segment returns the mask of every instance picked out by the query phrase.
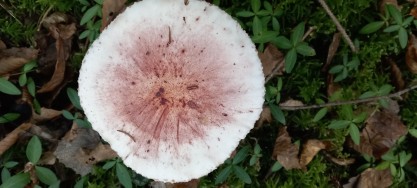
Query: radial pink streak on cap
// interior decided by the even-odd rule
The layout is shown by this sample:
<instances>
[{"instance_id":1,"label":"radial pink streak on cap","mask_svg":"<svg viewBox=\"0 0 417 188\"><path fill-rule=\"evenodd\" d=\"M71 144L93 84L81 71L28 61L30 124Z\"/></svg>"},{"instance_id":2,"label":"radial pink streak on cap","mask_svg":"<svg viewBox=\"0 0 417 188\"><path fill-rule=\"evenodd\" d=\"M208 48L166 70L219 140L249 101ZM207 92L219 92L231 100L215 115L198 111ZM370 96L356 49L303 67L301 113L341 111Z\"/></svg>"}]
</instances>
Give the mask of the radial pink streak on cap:
<instances>
[{"instance_id":1,"label":"radial pink streak on cap","mask_svg":"<svg viewBox=\"0 0 417 188\"><path fill-rule=\"evenodd\" d=\"M250 131L260 114L264 98L264 78L255 47L248 36L232 18L220 9L203 1L191 0L186 4L181 0L144 0L133 5L115 19L93 44L86 55L80 72L79 83L79 93L84 110L92 125L120 156L126 165L146 177L165 182L183 182L206 175L226 160L242 138Z\"/></svg>"}]
</instances>

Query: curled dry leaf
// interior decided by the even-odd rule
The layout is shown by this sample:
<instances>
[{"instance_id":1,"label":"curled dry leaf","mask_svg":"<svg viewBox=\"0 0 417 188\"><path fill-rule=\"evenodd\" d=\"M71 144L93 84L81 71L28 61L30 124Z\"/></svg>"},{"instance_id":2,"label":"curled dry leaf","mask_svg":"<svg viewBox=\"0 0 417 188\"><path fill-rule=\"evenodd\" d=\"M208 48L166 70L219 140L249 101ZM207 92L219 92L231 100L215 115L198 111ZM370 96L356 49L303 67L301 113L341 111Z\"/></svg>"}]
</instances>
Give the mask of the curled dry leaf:
<instances>
[{"instance_id":1,"label":"curled dry leaf","mask_svg":"<svg viewBox=\"0 0 417 188\"><path fill-rule=\"evenodd\" d=\"M59 143L54 153L61 163L62 163L67 167L73 169L77 174L84 175L88 174L92 169L93 164L95 164L101 161L117 157L117 154L111 149L109 145L104 145L100 142L100 138L97 132L92 129L79 128L74 122L73 128L69 131L67 133Z\"/></svg>"},{"instance_id":2,"label":"curled dry leaf","mask_svg":"<svg viewBox=\"0 0 417 188\"><path fill-rule=\"evenodd\" d=\"M417 7L413 7L410 11L410 15L414 17L416 20L417 18Z\"/></svg>"},{"instance_id":3,"label":"curled dry leaf","mask_svg":"<svg viewBox=\"0 0 417 188\"><path fill-rule=\"evenodd\" d=\"M11 49L6 49L0 50L0 76L3 75L10 73L20 68L31 60L36 59L38 54L38 50L37 49L29 48L9 48Z\"/></svg>"},{"instance_id":4,"label":"curled dry leaf","mask_svg":"<svg viewBox=\"0 0 417 188\"><path fill-rule=\"evenodd\" d=\"M5 138L3 138L0 142L0 156L12 146L14 145L19 137L20 133L22 133L29 129L32 125L31 123L23 123L18 127L8 134L7 134Z\"/></svg>"},{"instance_id":5,"label":"curled dry leaf","mask_svg":"<svg viewBox=\"0 0 417 188\"><path fill-rule=\"evenodd\" d=\"M325 142L318 140L314 139L310 139L303 145L303 149L300 156L300 164L303 168L310 163L312 159L313 159L320 150L325 149L327 148L327 144Z\"/></svg>"},{"instance_id":6,"label":"curled dry leaf","mask_svg":"<svg viewBox=\"0 0 417 188\"><path fill-rule=\"evenodd\" d=\"M328 51L327 60L326 58L326 63L321 70L323 72L327 72L328 68L332 61L337 51L339 46L340 46L341 33L339 32L333 35L332 41L329 47Z\"/></svg>"},{"instance_id":7,"label":"curled dry leaf","mask_svg":"<svg viewBox=\"0 0 417 188\"><path fill-rule=\"evenodd\" d=\"M334 82L334 79L332 74L328 74L327 77L327 96L330 97L337 91L340 90L340 85Z\"/></svg>"},{"instance_id":8,"label":"curled dry leaf","mask_svg":"<svg viewBox=\"0 0 417 188\"><path fill-rule=\"evenodd\" d=\"M155 181L151 182L150 187L153 188L197 188L199 183L199 181L198 179L194 179L192 180L187 182L177 183L166 183L158 181Z\"/></svg>"},{"instance_id":9,"label":"curled dry leaf","mask_svg":"<svg viewBox=\"0 0 417 188\"><path fill-rule=\"evenodd\" d=\"M61 115L62 113L62 112L57 110L45 108L46 107L42 107L40 110L40 114L38 114L34 112L32 112L32 118L31 122L35 124L47 121L55 118Z\"/></svg>"},{"instance_id":10,"label":"curled dry leaf","mask_svg":"<svg viewBox=\"0 0 417 188\"><path fill-rule=\"evenodd\" d=\"M75 23L66 24L58 22L59 23L51 22L56 24L43 24L49 28L47 28L51 34L56 40L56 45L55 43L57 57L56 58L55 70L50 80L38 90L38 93L44 93L52 91L60 85L64 79L65 73L66 61L69 57L72 45L71 40L73 35L76 31L76 27Z\"/></svg>"},{"instance_id":11,"label":"curled dry leaf","mask_svg":"<svg viewBox=\"0 0 417 188\"><path fill-rule=\"evenodd\" d=\"M390 169L381 170L377 170L372 168L368 168L359 175L355 177L350 178L348 183L344 185L343 184L343 188L384 188L389 187L392 183L392 176L389 170Z\"/></svg>"},{"instance_id":12,"label":"curled dry leaf","mask_svg":"<svg viewBox=\"0 0 417 188\"><path fill-rule=\"evenodd\" d=\"M352 164L356 161L355 160L354 158L337 158L326 152L323 152L327 159L336 164L342 166L347 166Z\"/></svg>"},{"instance_id":13,"label":"curled dry leaf","mask_svg":"<svg viewBox=\"0 0 417 188\"><path fill-rule=\"evenodd\" d=\"M283 75L284 71L284 56L282 52L280 52L276 46L271 44L268 44L265 49L264 52L259 52L258 55L261 61L263 68L263 70L265 77L271 77L279 75Z\"/></svg>"},{"instance_id":14,"label":"curled dry leaf","mask_svg":"<svg viewBox=\"0 0 417 188\"><path fill-rule=\"evenodd\" d=\"M124 10L126 6L125 7L126 0L105 0L103 1L102 14L102 24L100 30L101 32L118 14Z\"/></svg>"},{"instance_id":15,"label":"curled dry leaf","mask_svg":"<svg viewBox=\"0 0 417 188\"><path fill-rule=\"evenodd\" d=\"M401 136L407 134L407 128L401 121L399 117L395 114L391 112L384 111L382 112L376 112L371 116L367 119L365 128L361 131L361 141L360 145L353 145L353 148L357 151L363 154L367 154L374 157L378 159L390 149Z\"/></svg>"},{"instance_id":16,"label":"curled dry leaf","mask_svg":"<svg viewBox=\"0 0 417 188\"><path fill-rule=\"evenodd\" d=\"M280 106L285 107L291 107L300 106L304 106L304 105L301 101L297 100L289 99L290 100L286 100L285 102L280 103Z\"/></svg>"},{"instance_id":17,"label":"curled dry leaf","mask_svg":"<svg viewBox=\"0 0 417 188\"><path fill-rule=\"evenodd\" d=\"M7 47L3 41L1 39L0 41L0 50L6 49Z\"/></svg>"},{"instance_id":18,"label":"curled dry leaf","mask_svg":"<svg viewBox=\"0 0 417 188\"><path fill-rule=\"evenodd\" d=\"M390 62L391 70L391 76L395 86L397 90L401 90L404 89L405 85L405 84L401 71L397 65L392 59L388 59L389 64Z\"/></svg>"},{"instance_id":19,"label":"curled dry leaf","mask_svg":"<svg viewBox=\"0 0 417 188\"><path fill-rule=\"evenodd\" d=\"M409 37L408 45L406 53L406 63L408 68L413 74L417 74L417 41L414 35L412 34L410 34L410 39Z\"/></svg>"},{"instance_id":20,"label":"curled dry leaf","mask_svg":"<svg viewBox=\"0 0 417 188\"><path fill-rule=\"evenodd\" d=\"M274 148L273 153L273 158L277 160L286 170L293 169L301 169L301 164L300 166L298 155L299 151L299 147L291 142L291 138L288 133L286 129L286 127L280 127L277 139L276 139Z\"/></svg>"},{"instance_id":21,"label":"curled dry leaf","mask_svg":"<svg viewBox=\"0 0 417 188\"><path fill-rule=\"evenodd\" d=\"M264 107L261 113L260 117L256 123L256 126L254 127L258 128L262 126L265 122L269 123L272 122L272 118L270 108L268 107Z\"/></svg>"}]
</instances>

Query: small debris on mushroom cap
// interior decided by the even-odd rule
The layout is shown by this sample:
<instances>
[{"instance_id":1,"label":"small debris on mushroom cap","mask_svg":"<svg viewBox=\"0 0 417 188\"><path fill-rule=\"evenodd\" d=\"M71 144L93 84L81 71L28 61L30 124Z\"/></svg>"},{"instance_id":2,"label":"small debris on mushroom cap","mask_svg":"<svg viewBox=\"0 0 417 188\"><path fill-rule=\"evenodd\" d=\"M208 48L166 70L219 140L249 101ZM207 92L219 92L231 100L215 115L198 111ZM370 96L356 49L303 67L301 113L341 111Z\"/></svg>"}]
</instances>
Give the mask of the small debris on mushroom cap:
<instances>
[{"instance_id":1,"label":"small debris on mushroom cap","mask_svg":"<svg viewBox=\"0 0 417 188\"><path fill-rule=\"evenodd\" d=\"M111 23L89 49L84 59L79 78L79 93L82 106L93 127L111 146L123 160L126 165L145 177L164 182L183 182L198 178L209 173L226 160L239 143L253 127L260 114L264 100L264 77L254 44L233 18L217 7L203 1L193 0L186 1L180 0L144 0L131 5Z\"/></svg>"}]
</instances>

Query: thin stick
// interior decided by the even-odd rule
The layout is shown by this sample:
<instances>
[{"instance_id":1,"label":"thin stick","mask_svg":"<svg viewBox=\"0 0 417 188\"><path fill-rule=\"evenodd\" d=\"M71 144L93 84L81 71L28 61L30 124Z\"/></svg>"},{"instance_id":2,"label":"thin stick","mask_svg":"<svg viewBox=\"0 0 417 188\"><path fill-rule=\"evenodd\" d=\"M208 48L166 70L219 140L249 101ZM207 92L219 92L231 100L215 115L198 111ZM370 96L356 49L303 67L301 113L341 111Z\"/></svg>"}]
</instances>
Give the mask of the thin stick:
<instances>
[{"instance_id":1,"label":"thin stick","mask_svg":"<svg viewBox=\"0 0 417 188\"><path fill-rule=\"evenodd\" d=\"M347 34L345 30L337 19L328 6L325 1L326 0L318 0L318 1L324 9L336 26L339 31L350 47L352 51L356 53L357 51L356 47L355 46L350 38Z\"/></svg>"},{"instance_id":2,"label":"thin stick","mask_svg":"<svg viewBox=\"0 0 417 188\"><path fill-rule=\"evenodd\" d=\"M344 101L332 102L318 105L300 106L284 106L280 105L280 108L283 110L293 111L297 110L310 109L320 108L327 107L344 105L351 104L356 104L369 102L374 101L381 99L393 98L396 97L401 98L401 94L402 96L403 94L411 91L417 89L417 85L415 85L410 87L392 94L391 94L384 96L380 96L363 99L354 100L350 101Z\"/></svg>"}]
</instances>

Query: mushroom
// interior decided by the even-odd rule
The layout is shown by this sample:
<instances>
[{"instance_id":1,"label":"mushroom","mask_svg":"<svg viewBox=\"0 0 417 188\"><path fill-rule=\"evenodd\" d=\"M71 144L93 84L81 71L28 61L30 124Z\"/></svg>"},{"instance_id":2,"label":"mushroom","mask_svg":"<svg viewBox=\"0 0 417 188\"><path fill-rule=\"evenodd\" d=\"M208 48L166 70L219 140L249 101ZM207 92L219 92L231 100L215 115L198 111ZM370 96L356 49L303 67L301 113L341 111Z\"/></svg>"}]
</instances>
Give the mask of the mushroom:
<instances>
[{"instance_id":1,"label":"mushroom","mask_svg":"<svg viewBox=\"0 0 417 188\"><path fill-rule=\"evenodd\" d=\"M81 104L93 128L110 144L127 166L145 177L164 182L184 182L206 175L215 169L227 159L239 143L253 127L260 114L264 100L264 74L255 47L246 33L232 17L217 7L203 1L193 0L143 0L132 5L116 18L102 33L89 49L83 61L78 82Z\"/></svg>"}]
</instances>

